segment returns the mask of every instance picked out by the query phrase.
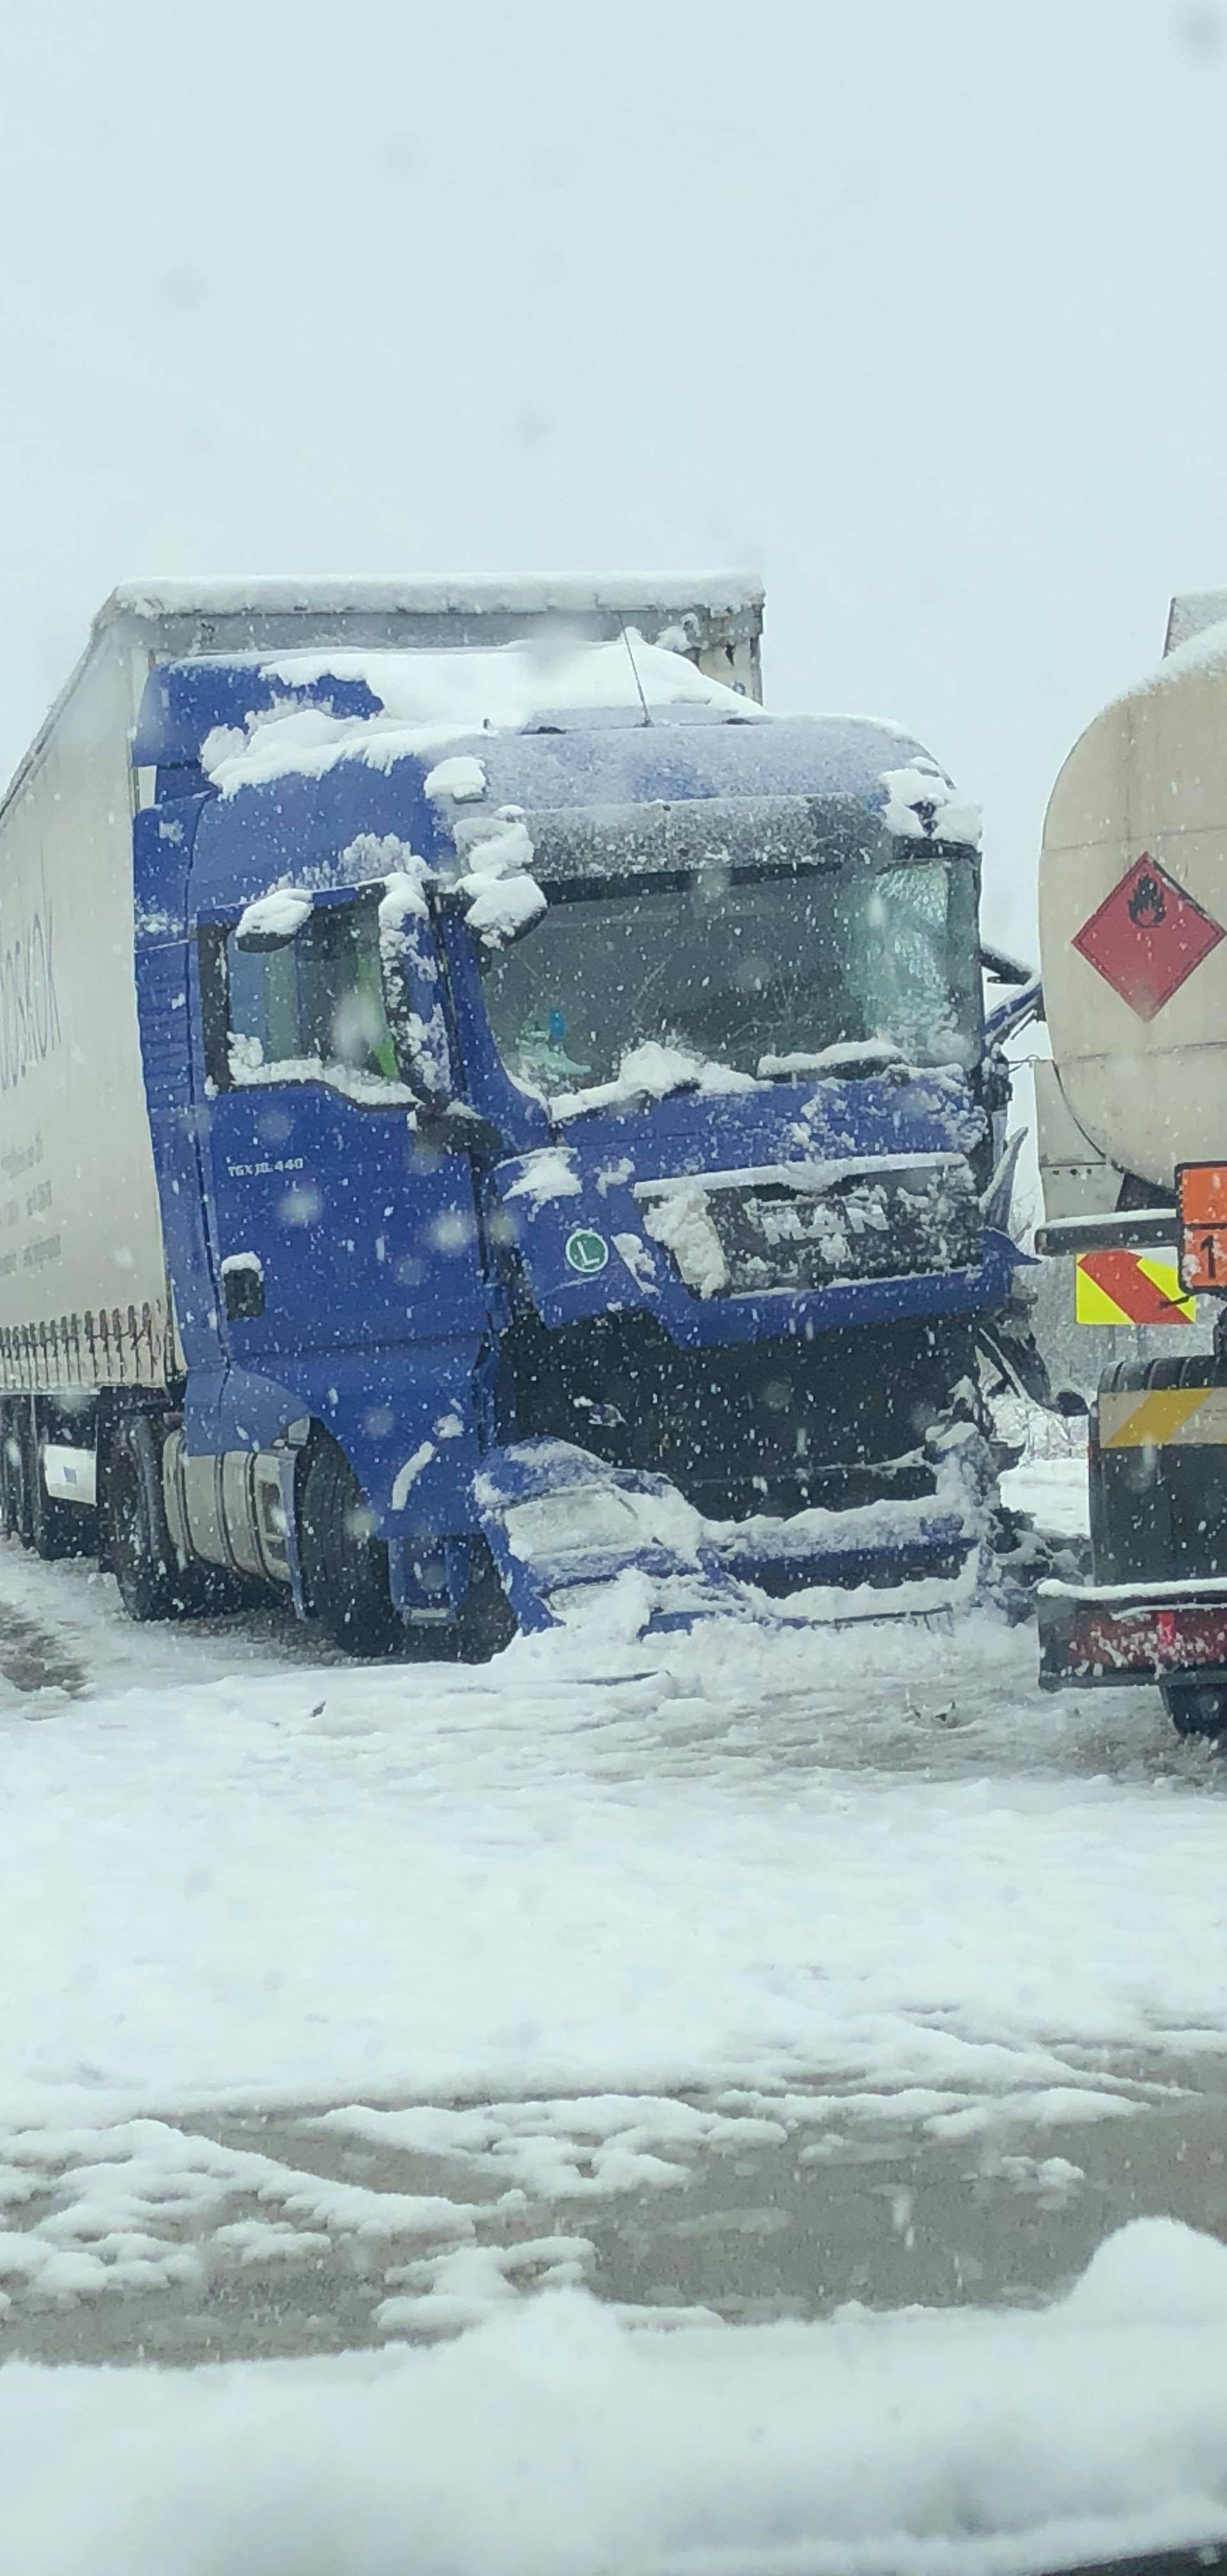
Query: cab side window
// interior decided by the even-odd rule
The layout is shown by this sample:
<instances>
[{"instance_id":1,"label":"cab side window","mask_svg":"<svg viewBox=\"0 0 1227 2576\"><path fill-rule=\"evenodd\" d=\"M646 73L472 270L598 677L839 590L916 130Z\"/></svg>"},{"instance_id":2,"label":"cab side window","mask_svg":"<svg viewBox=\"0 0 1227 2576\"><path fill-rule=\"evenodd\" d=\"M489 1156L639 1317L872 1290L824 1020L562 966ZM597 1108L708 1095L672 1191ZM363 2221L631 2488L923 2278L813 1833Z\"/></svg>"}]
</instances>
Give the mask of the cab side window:
<instances>
[{"instance_id":1,"label":"cab side window","mask_svg":"<svg viewBox=\"0 0 1227 2576\"><path fill-rule=\"evenodd\" d=\"M202 935L202 976L206 990L206 1032L209 1075L220 1089L289 1082L324 1081L353 1094L403 1093L383 993L376 905L363 900L316 906L295 936L276 947L258 953L238 947L234 927Z\"/></svg>"}]
</instances>

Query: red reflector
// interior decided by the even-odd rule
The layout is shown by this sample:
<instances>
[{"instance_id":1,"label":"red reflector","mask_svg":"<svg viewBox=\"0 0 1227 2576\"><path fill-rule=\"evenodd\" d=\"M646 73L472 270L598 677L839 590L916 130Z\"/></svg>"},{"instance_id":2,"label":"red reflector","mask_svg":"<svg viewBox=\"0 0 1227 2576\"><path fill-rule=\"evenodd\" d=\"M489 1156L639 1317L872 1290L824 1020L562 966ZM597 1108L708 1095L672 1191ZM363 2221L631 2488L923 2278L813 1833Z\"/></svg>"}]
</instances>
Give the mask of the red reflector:
<instances>
[{"instance_id":1,"label":"red reflector","mask_svg":"<svg viewBox=\"0 0 1227 2576\"><path fill-rule=\"evenodd\" d=\"M1175 1645L1177 1638L1177 1622L1175 1613L1171 1610L1157 1610L1153 1615L1154 1636L1157 1646L1162 1650L1169 1650Z\"/></svg>"}]
</instances>

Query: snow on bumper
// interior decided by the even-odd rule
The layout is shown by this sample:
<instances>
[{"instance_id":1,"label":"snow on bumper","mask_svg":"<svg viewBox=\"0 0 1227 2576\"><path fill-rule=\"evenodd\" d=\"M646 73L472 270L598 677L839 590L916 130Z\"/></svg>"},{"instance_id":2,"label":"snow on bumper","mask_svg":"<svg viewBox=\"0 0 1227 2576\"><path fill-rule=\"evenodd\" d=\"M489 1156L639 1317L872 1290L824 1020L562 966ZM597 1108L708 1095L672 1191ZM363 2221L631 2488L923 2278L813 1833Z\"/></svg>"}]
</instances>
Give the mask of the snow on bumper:
<instances>
[{"instance_id":1,"label":"snow on bumper","mask_svg":"<svg viewBox=\"0 0 1227 2576\"><path fill-rule=\"evenodd\" d=\"M960 1457L953 1453L936 1467L933 1495L845 1511L807 1510L785 1519L762 1517L735 1523L708 1522L667 1479L614 1467L569 1442L540 1438L509 1445L487 1457L474 1487L479 1516L518 1622L526 1633L557 1625L571 1610L627 1577L639 1578L643 1629L684 1625L705 1616L763 1617L762 1593L785 1596L831 1587L961 1575L983 1534L983 1512Z\"/></svg>"}]
</instances>

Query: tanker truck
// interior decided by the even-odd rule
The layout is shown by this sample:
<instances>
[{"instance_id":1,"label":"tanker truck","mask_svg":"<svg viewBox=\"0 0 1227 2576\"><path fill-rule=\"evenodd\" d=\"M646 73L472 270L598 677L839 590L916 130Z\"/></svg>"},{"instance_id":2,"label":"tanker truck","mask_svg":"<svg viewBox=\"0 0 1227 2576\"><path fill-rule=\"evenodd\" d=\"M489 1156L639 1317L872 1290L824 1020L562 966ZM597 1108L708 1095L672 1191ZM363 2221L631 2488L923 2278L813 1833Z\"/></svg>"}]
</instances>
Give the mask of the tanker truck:
<instances>
[{"instance_id":1,"label":"tanker truck","mask_svg":"<svg viewBox=\"0 0 1227 2576\"><path fill-rule=\"evenodd\" d=\"M976 816L921 744L875 721L771 717L760 704L758 584L661 578L466 588L377 583L162 583L117 591L0 812L0 1521L43 1556L96 1547L137 1618L175 1617L236 1586L269 1586L360 1652L422 1636L475 1655L519 1629L556 1625L613 1587L642 1627L723 1611L783 1618L790 1602L897 1582L965 1594L983 1560L986 1503L977 1347L1016 1367L1001 1036L1031 997L1023 970L989 954L1004 996L984 1015Z\"/></svg>"},{"instance_id":2,"label":"tanker truck","mask_svg":"<svg viewBox=\"0 0 1227 2576\"><path fill-rule=\"evenodd\" d=\"M1118 1363L1101 1378L1091 1417L1088 1452L1092 1582L1040 1584L1041 1679L1046 1687L1157 1683L1178 1731L1221 1736L1227 1729L1227 1109L1227 591L1173 600L1164 659L1155 673L1099 714L1070 753L1053 790L1044 827L1040 880L1041 959L1052 1062L1037 1066L1037 1114L1045 1206L1040 1251L1108 1255L1107 1279L1175 1250L1180 1290L1211 1302L1213 1353Z\"/></svg>"}]
</instances>

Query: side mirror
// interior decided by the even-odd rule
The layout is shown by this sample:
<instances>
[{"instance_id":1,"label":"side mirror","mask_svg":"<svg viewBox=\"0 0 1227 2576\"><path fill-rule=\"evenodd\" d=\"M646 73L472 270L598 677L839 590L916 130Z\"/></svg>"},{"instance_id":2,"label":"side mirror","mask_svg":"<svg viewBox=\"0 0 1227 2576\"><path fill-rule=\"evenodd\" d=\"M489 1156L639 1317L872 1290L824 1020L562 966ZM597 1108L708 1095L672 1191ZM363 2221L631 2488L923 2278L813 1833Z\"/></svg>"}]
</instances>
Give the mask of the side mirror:
<instances>
[{"instance_id":1,"label":"side mirror","mask_svg":"<svg viewBox=\"0 0 1227 2576\"><path fill-rule=\"evenodd\" d=\"M434 1118L449 1107L456 1090L446 1018L443 1009L439 964L428 910L420 885L407 874L388 877L378 911L380 951L387 1014L401 1073L421 1107Z\"/></svg>"},{"instance_id":2,"label":"side mirror","mask_svg":"<svg viewBox=\"0 0 1227 2576\"><path fill-rule=\"evenodd\" d=\"M997 981L1006 986L1024 987L1036 980L1035 969L1022 963L1006 952L982 940L979 948L978 961L981 967Z\"/></svg>"},{"instance_id":3,"label":"side mirror","mask_svg":"<svg viewBox=\"0 0 1227 2576\"><path fill-rule=\"evenodd\" d=\"M1054 1410L1061 1416L1068 1419L1088 1416L1090 1411L1089 1403L1083 1395L1072 1387L1067 1386L1058 1390L1053 1400Z\"/></svg>"}]
</instances>

